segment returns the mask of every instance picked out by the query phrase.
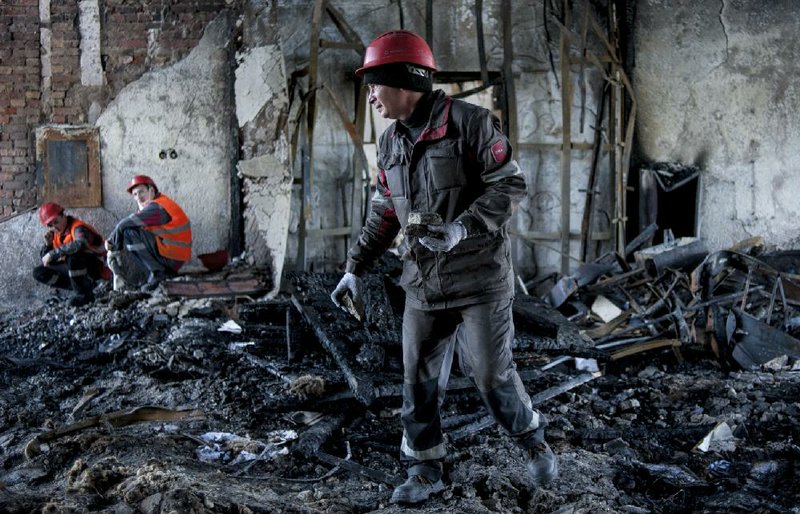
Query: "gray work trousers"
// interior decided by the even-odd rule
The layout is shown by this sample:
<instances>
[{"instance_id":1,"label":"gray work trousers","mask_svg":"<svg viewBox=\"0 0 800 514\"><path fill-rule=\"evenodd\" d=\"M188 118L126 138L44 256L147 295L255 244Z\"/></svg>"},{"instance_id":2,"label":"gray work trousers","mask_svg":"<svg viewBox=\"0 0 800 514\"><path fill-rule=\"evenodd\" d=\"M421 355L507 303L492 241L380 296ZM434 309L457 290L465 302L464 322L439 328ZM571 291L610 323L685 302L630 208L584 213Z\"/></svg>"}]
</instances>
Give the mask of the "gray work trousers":
<instances>
[{"instance_id":1,"label":"gray work trousers","mask_svg":"<svg viewBox=\"0 0 800 514\"><path fill-rule=\"evenodd\" d=\"M159 274L174 275L176 270L184 263L164 257L159 253L155 236L149 231L140 227L130 227L123 230L123 240L125 249L133 255L137 264L142 268L153 274Z\"/></svg>"},{"instance_id":2,"label":"gray work trousers","mask_svg":"<svg viewBox=\"0 0 800 514\"><path fill-rule=\"evenodd\" d=\"M540 428L540 413L532 408L530 399L516 371L511 348L514 335L511 299L452 308L433 310L419 310L406 303L403 321L404 392L402 414L403 436L401 446L401 459L409 464L408 475L423 475L434 482L441 477L443 459L446 453L441 426L440 411L454 350L457 345L462 371L473 380L486 407L496 420L522 448L532 447L542 436Z\"/></svg>"}]
</instances>

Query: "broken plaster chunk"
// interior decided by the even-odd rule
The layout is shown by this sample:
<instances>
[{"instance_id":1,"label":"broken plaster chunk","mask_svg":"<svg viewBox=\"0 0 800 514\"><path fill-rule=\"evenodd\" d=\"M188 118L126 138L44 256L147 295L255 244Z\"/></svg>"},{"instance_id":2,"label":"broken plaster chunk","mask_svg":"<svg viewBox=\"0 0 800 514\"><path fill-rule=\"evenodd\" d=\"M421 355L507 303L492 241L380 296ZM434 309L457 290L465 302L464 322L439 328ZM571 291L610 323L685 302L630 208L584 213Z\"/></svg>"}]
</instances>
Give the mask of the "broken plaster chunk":
<instances>
[{"instance_id":1,"label":"broken plaster chunk","mask_svg":"<svg viewBox=\"0 0 800 514\"><path fill-rule=\"evenodd\" d=\"M721 422L696 445L692 450L703 452L713 451L716 452L733 452L736 448L736 444L731 427L725 422Z\"/></svg>"},{"instance_id":2,"label":"broken plaster chunk","mask_svg":"<svg viewBox=\"0 0 800 514\"><path fill-rule=\"evenodd\" d=\"M599 372L599 367L596 359L575 357L574 360L576 369L591 372Z\"/></svg>"},{"instance_id":3,"label":"broken plaster chunk","mask_svg":"<svg viewBox=\"0 0 800 514\"><path fill-rule=\"evenodd\" d=\"M429 232L427 228L428 225L440 225L444 222L438 213L420 212L411 212L408 217L407 224L405 230L405 235L411 237L420 237L429 235Z\"/></svg>"},{"instance_id":4,"label":"broken plaster chunk","mask_svg":"<svg viewBox=\"0 0 800 514\"><path fill-rule=\"evenodd\" d=\"M640 403L636 398L633 398L622 401L619 405L619 409L624 412L626 411L630 411L638 409L640 407Z\"/></svg>"},{"instance_id":5,"label":"broken plaster chunk","mask_svg":"<svg viewBox=\"0 0 800 514\"><path fill-rule=\"evenodd\" d=\"M613 320L622 314L622 310L604 296L598 295L592 304L591 311L599 317L603 322L607 323Z\"/></svg>"},{"instance_id":6,"label":"broken plaster chunk","mask_svg":"<svg viewBox=\"0 0 800 514\"><path fill-rule=\"evenodd\" d=\"M359 321L364 321L365 317L365 307L362 301L356 302L354 301L350 292L346 291L342 298L342 302L346 310Z\"/></svg>"},{"instance_id":7,"label":"broken plaster chunk","mask_svg":"<svg viewBox=\"0 0 800 514\"><path fill-rule=\"evenodd\" d=\"M243 330L241 326L232 320L228 320L219 327L217 331L221 332L225 332L237 334L240 334Z\"/></svg>"}]
</instances>

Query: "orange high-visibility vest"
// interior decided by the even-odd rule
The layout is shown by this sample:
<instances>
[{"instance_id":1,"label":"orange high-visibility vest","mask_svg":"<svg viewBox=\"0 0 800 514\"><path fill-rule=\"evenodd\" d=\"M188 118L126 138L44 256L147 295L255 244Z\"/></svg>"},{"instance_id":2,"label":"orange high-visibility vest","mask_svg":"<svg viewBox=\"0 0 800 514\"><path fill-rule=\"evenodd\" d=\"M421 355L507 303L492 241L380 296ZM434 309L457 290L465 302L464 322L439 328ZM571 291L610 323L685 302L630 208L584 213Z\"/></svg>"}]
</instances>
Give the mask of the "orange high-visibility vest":
<instances>
[{"instance_id":1,"label":"orange high-visibility vest","mask_svg":"<svg viewBox=\"0 0 800 514\"><path fill-rule=\"evenodd\" d=\"M190 221L180 206L164 194L160 194L152 201L157 203L170 215L171 219L166 225L146 226L145 228L156 236L157 247L160 255L167 258L179 261L188 261L191 257L192 234Z\"/></svg>"},{"instance_id":2,"label":"orange high-visibility vest","mask_svg":"<svg viewBox=\"0 0 800 514\"><path fill-rule=\"evenodd\" d=\"M76 230L81 227L85 228L95 236L87 240L87 244L86 251L101 257L106 256L106 251L103 245L103 238L97 230L92 226L76 218L71 218L71 223L65 230L64 234L55 232L53 240L53 247L56 248L70 243L76 239Z\"/></svg>"}]
</instances>

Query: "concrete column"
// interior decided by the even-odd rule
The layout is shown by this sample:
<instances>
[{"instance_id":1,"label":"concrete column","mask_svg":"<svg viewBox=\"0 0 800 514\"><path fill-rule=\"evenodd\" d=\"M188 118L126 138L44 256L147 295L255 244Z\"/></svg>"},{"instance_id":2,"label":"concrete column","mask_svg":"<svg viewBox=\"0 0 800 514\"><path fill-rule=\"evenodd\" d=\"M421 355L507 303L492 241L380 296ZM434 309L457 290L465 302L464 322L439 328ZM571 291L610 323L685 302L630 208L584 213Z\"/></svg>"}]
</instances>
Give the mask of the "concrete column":
<instances>
[{"instance_id":1,"label":"concrete column","mask_svg":"<svg viewBox=\"0 0 800 514\"><path fill-rule=\"evenodd\" d=\"M81 0L79 4L80 18L79 22L81 39L80 46L81 84L85 86L101 86L105 83L100 53L100 46L101 38L99 8L99 0Z\"/></svg>"}]
</instances>

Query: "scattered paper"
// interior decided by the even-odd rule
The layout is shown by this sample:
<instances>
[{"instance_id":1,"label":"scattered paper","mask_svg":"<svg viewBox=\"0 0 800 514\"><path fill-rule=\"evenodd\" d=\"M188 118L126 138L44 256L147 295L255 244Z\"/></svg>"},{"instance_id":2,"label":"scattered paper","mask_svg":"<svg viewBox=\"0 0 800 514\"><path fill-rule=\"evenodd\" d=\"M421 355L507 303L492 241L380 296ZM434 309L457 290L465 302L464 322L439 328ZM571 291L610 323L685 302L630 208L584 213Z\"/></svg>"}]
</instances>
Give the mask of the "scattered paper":
<instances>
[{"instance_id":1,"label":"scattered paper","mask_svg":"<svg viewBox=\"0 0 800 514\"><path fill-rule=\"evenodd\" d=\"M228 320L217 329L218 331L223 332L227 332L236 334L240 334L243 330L242 327L232 320Z\"/></svg>"},{"instance_id":2,"label":"scattered paper","mask_svg":"<svg viewBox=\"0 0 800 514\"><path fill-rule=\"evenodd\" d=\"M703 452L713 451L718 452L730 452L735 451L736 447L735 438L729 425L725 422L721 422L694 447L694 449Z\"/></svg>"}]
</instances>

